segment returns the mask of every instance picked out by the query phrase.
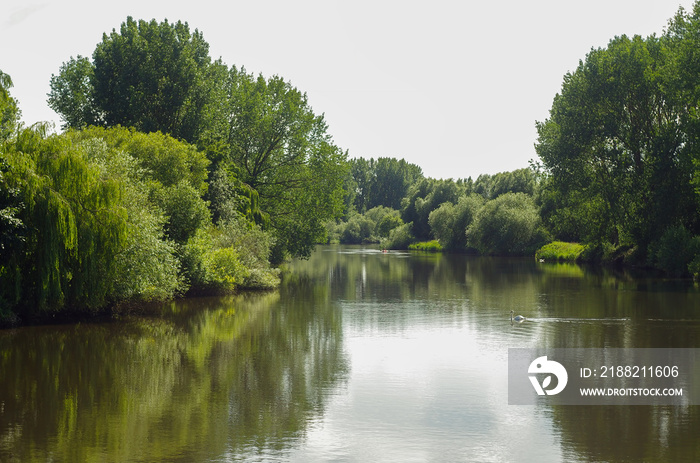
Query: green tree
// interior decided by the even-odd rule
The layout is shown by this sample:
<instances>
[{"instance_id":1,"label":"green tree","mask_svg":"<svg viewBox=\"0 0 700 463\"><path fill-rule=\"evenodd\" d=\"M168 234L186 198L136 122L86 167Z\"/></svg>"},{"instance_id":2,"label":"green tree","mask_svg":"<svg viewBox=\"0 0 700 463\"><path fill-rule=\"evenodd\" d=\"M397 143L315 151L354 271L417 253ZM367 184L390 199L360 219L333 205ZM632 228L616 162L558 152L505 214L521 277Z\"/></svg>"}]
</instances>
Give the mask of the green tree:
<instances>
[{"instance_id":1,"label":"green tree","mask_svg":"<svg viewBox=\"0 0 700 463\"><path fill-rule=\"evenodd\" d=\"M677 116L674 122L678 121L682 148L679 157L685 161L683 156L687 156L692 161L692 182L696 190L700 185L700 114L697 109L700 104L700 89L697 84L697 77L700 70L700 57L697 52L700 42L700 2L696 1L690 12L680 8L675 17L671 19L662 43L669 58L665 63L662 75L666 98L674 105L674 112L669 116ZM700 225L697 221L698 214L693 214L696 218L694 223L685 223L697 234L700 230ZM666 160L667 164L673 162L677 159L673 157ZM685 181L687 177L677 180Z\"/></svg>"},{"instance_id":2,"label":"green tree","mask_svg":"<svg viewBox=\"0 0 700 463\"><path fill-rule=\"evenodd\" d=\"M412 232L416 239L420 241L426 241L430 239L430 233L429 216L432 211L436 209L445 202L456 203L458 199L464 192L463 186L459 185L451 179L447 180L424 179L424 178L411 186L406 196L402 202L401 218L406 223L412 223Z\"/></svg>"},{"instance_id":3,"label":"green tree","mask_svg":"<svg viewBox=\"0 0 700 463\"><path fill-rule=\"evenodd\" d=\"M542 228L538 211L531 196L521 193L506 193L486 203L479 211L471 224L466 231L467 244L485 254L524 254L533 252L547 240Z\"/></svg>"},{"instance_id":4,"label":"green tree","mask_svg":"<svg viewBox=\"0 0 700 463\"><path fill-rule=\"evenodd\" d=\"M47 137L41 127L22 130L13 142L4 146L3 154L10 168L3 174L8 186L20 191L24 206L18 216L28 229L26 245L19 249L10 251L9 259L3 263L1 269L3 299L11 306L21 305L25 310L57 310L67 306L77 309L95 309L105 304L112 295L114 281L117 276L117 264L116 257L126 241L127 231L126 211L121 202L121 186L119 182L103 176L98 165L90 161L84 151L71 145L65 137Z\"/></svg>"},{"instance_id":5,"label":"green tree","mask_svg":"<svg viewBox=\"0 0 700 463\"><path fill-rule=\"evenodd\" d=\"M350 169L357 188L356 192L355 203L357 211L361 213L378 206L389 207L393 209L400 209L402 200L406 195L410 186L423 178L422 169L417 165L408 163L404 159L398 160L394 158L380 157L376 161L372 158L368 160L361 158L355 158L350 161Z\"/></svg>"},{"instance_id":6,"label":"green tree","mask_svg":"<svg viewBox=\"0 0 700 463\"><path fill-rule=\"evenodd\" d=\"M9 89L13 87L13 83L11 77L0 70L0 143L7 139L15 129L21 113L18 106L16 99L10 95Z\"/></svg>"},{"instance_id":7,"label":"green tree","mask_svg":"<svg viewBox=\"0 0 700 463\"><path fill-rule=\"evenodd\" d=\"M647 246L669 224L686 221L695 215L695 202L688 176L692 169L686 146L686 139L678 124L682 117L684 107L669 91L662 72L669 63L670 55L663 39L620 36L610 41L607 48L592 50L574 72L565 76L561 93L555 97L549 119L537 125L539 137L536 148L548 176L549 199L558 203L554 210L565 208L569 211L557 213L559 217L585 215L574 222L587 224L584 239L594 242Z\"/></svg>"},{"instance_id":8,"label":"green tree","mask_svg":"<svg viewBox=\"0 0 700 463\"><path fill-rule=\"evenodd\" d=\"M343 183L347 172L346 154L333 144L323 117L314 114L305 95L278 76L266 79L262 76L256 77L234 67L231 71L230 125L226 141L229 147L229 162L238 167L241 180L258 192L261 210L268 214L276 239L274 259L282 259L285 255L308 256L315 243L324 241L326 230L324 223L340 215L343 207Z\"/></svg>"},{"instance_id":9,"label":"green tree","mask_svg":"<svg viewBox=\"0 0 700 463\"><path fill-rule=\"evenodd\" d=\"M48 104L60 114L66 127L79 128L93 124L133 127L144 132L162 132L194 143L221 112L220 104L225 81L215 80L226 76L219 70L221 63L211 63L208 44L199 31L191 32L187 23L149 22L128 17L119 30L105 35L94 51L92 63L80 56L63 64L58 75L52 76Z\"/></svg>"},{"instance_id":10,"label":"green tree","mask_svg":"<svg viewBox=\"0 0 700 463\"><path fill-rule=\"evenodd\" d=\"M355 193L354 204L357 212L362 213L366 212L368 209L370 190L370 184L372 173L369 161L363 158L354 158L349 160L350 169L350 173L354 181Z\"/></svg>"},{"instance_id":11,"label":"green tree","mask_svg":"<svg viewBox=\"0 0 700 463\"><path fill-rule=\"evenodd\" d=\"M70 137L76 140L100 139L113 149L123 150L133 157L142 170L141 175L148 179L149 200L164 213L166 234L174 241L184 243L195 234L196 230L211 222L209 210L203 196L207 191L207 183L209 160L194 146L158 132L145 134L121 127L107 129L92 127L84 130L68 132Z\"/></svg>"},{"instance_id":12,"label":"green tree","mask_svg":"<svg viewBox=\"0 0 700 463\"><path fill-rule=\"evenodd\" d=\"M535 192L536 184L535 174L529 167L508 172L502 172L492 175L484 174L480 175L471 187L471 191L480 195L486 199L493 199L502 194L510 192L513 193L521 192L532 196Z\"/></svg>"},{"instance_id":13,"label":"green tree","mask_svg":"<svg viewBox=\"0 0 700 463\"><path fill-rule=\"evenodd\" d=\"M60 115L63 121L62 127L65 129L70 128L78 129L93 125L100 125L104 123L100 109L96 105L94 95L94 67L88 58L78 55L76 59L71 57L69 61L62 64L59 71L59 75L52 75L50 82L50 91L47 102L49 106Z\"/></svg>"},{"instance_id":14,"label":"green tree","mask_svg":"<svg viewBox=\"0 0 700 463\"><path fill-rule=\"evenodd\" d=\"M369 195L368 208L383 206L398 209L401 207L401 202L407 193L410 186L423 177L421 168L415 164L411 164L402 159L379 157L376 162L370 161L370 165L372 169L369 185Z\"/></svg>"},{"instance_id":15,"label":"green tree","mask_svg":"<svg viewBox=\"0 0 700 463\"><path fill-rule=\"evenodd\" d=\"M472 222L483 205L484 201L479 195L473 194L469 196L461 196L456 205L449 202L443 203L429 214L429 222L432 234L440 243L445 250L465 250L467 245L465 232Z\"/></svg>"}]
</instances>

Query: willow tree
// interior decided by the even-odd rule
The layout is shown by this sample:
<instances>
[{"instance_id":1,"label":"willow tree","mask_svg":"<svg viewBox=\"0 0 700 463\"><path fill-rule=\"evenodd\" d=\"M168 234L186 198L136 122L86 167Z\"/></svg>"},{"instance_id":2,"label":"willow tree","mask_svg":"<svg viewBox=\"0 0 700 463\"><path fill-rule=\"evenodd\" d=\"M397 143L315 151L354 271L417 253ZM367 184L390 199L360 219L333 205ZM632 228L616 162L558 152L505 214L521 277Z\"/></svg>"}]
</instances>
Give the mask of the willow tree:
<instances>
[{"instance_id":1,"label":"willow tree","mask_svg":"<svg viewBox=\"0 0 700 463\"><path fill-rule=\"evenodd\" d=\"M4 174L6 184L19 191L23 204L19 217L27 228L25 244L13 249L1 269L3 298L11 306L21 306L25 309L56 310L66 306L76 309L93 309L103 306L108 300L116 274L116 257L126 239L126 213L121 204L121 187L117 181L102 178L100 168L86 158L85 153L74 147L63 137L46 137L41 126L22 130L12 143L4 145L3 154L9 167Z\"/></svg>"}]
</instances>

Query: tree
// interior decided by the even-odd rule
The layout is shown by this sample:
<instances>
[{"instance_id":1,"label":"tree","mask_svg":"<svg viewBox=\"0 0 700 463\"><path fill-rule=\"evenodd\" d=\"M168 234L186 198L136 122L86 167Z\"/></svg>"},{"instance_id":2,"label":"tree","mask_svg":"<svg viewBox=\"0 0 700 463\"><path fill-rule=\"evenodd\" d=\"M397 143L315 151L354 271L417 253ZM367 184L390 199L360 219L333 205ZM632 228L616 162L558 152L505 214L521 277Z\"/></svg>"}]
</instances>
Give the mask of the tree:
<instances>
[{"instance_id":1,"label":"tree","mask_svg":"<svg viewBox=\"0 0 700 463\"><path fill-rule=\"evenodd\" d=\"M466 231L467 244L485 254L525 254L533 251L545 243L546 238L541 227L539 214L532 198L524 193L506 193L486 203L479 211L471 224Z\"/></svg>"},{"instance_id":2,"label":"tree","mask_svg":"<svg viewBox=\"0 0 700 463\"><path fill-rule=\"evenodd\" d=\"M374 164L370 159L370 164L373 168L369 184L369 195L368 208L373 208L379 206L383 206L398 209L401 207L401 202L408 190L410 186L423 177L421 168L415 164L411 164L402 159L380 157Z\"/></svg>"},{"instance_id":3,"label":"tree","mask_svg":"<svg viewBox=\"0 0 700 463\"><path fill-rule=\"evenodd\" d=\"M11 96L9 90L13 85L11 77L0 70L0 143L7 139L14 130L19 120L20 114L16 99Z\"/></svg>"},{"instance_id":4,"label":"tree","mask_svg":"<svg viewBox=\"0 0 700 463\"><path fill-rule=\"evenodd\" d=\"M376 160L372 159L355 158L350 161L352 175L355 181L357 190L355 200L356 210L361 213L378 206L383 206L395 209L400 209L402 200L406 195L410 186L423 178L422 169L418 166L407 162L403 159L381 157Z\"/></svg>"},{"instance_id":5,"label":"tree","mask_svg":"<svg viewBox=\"0 0 700 463\"><path fill-rule=\"evenodd\" d=\"M65 306L77 309L94 309L102 306L110 299L117 274L117 256L127 239L127 215L121 200L121 182L103 176L99 165L89 160L84 150L72 146L65 137L46 137L43 127L23 129L11 144L7 143L2 152L10 167L4 174L8 186L19 191L24 204L18 216L27 229L26 246L11 250L0 268L2 281L0 299L4 299L10 306L21 305L27 310L58 310Z\"/></svg>"},{"instance_id":6,"label":"tree","mask_svg":"<svg viewBox=\"0 0 700 463\"><path fill-rule=\"evenodd\" d=\"M548 187L555 193L549 196L572 214L586 214L578 222L587 224L584 239L594 242L647 246L669 224L687 221L694 216L695 206L690 177L691 170L685 137L678 123L682 118L684 105L670 92L662 71L672 60L663 39L620 36L612 40L605 49L592 50L574 72L565 76L561 93L555 97L548 120L537 124L538 140L536 148L548 176Z\"/></svg>"},{"instance_id":7,"label":"tree","mask_svg":"<svg viewBox=\"0 0 700 463\"><path fill-rule=\"evenodd\" d=\"M467 245L465 232L472 222L483 205L484 201L479 195L473 194L469 196L461 196L456 204L448 202L443 203L429 214L429 222L432 233L445 250L465 250Z\"/></svg>"},{"instance_id":8,"label":"tree","mask_svg":"<svg viewBox=\"0 0 700 463\"><path fill-rule=\"evenodd\" d=\"M354 204L357 212L362 213L366 212L369 208L368 206L370 198L370 183L372 175L371 166L372 160L369 161L363 158L354 158L349 160L350 172L354 181L355 193Z\"/></svg>"},{"instance_id":9,"label":"tree","mask_svg":"<svg viewBox=\"0 0 700 463\"><path fill-rule=\"evenodd\" d=\"M463 188L450 179L446 180L422 179L410 187L407 195L402 202L401 218L406 223L412 223L412 232L416 239L423 241L430 240L430 233L429 216L432 211L436 209L445 202L456 203L458 199L464 192Z\"/></svg>"},{"instance_id":10,"label":"tree","mask_svg":"<svg viewBox=\"0 0 700 463\"><path fill-rule=\"evenodd\" d=\"M315 115L308 103L307 96L277 76L267 79L262 76L256 77L234 67L230 71L231 87L229 128L226 142L229 148L228 161L239 168L241 180L259 193L260 209L270 215L270 223L276 237L275 258L280 259L287 254L294 256L308 256L315 243L323 241L326 231L324 223L340 214L343 206L343 184L347 169L346 154L333 144L323 117Z\"/></svg>"},{"instance_id":11,"label":"tree","mask_svg":"<svg viewBox=\"0 0 700 463\"><path fill-rule=\"evenodd\" d=\"M11 167L3 155L0 159L0 262L7 260L13 248L17 250L24 240L25 227L18 215L24 206L19 189L8 184L7 176L11 174ZM19 111L16 100L11 96L9 90L13 84L10 76L0 71L0 155L3 151L2 144L6 143L15 130L19 116Z\"/></svg>"},{"instance_id":12,"label":"tree","mask_svg":"<svg viewBox=\"0 0 700 463\"><path fill-rule=\"evenodd\" d=\"M95 103L94 88L94 67L88 58L79 55L75 58L71 57L69 61L62 64L58 76L52 74L50 85L51 90L48 96L48 105L61 116L64 122L61 127L65 129L70 128L78 129L93 125L100 125L104 123L103 115Z\"/></svg>"},{"instance_id":13,"label":"tree","mask_svg":"<svg viewBox=\"0 0 700 463\"><path fill-rule=\"evenodd\" d=\"M187 23L149 22L128 17L118 33L115 29L103 38L94 51L92 63L80 56L62 65L59 75L52 76L48 103L63 118L65 127L78 128L93 124L132 127L144 132L160 132L194 143L209 126L220 111L215 108L223 95L222 91L225 81L215 79L224 77L220 63L212 63L208 53L209 46L199 31L191 32Z\"/></svg>"}]
</instances>

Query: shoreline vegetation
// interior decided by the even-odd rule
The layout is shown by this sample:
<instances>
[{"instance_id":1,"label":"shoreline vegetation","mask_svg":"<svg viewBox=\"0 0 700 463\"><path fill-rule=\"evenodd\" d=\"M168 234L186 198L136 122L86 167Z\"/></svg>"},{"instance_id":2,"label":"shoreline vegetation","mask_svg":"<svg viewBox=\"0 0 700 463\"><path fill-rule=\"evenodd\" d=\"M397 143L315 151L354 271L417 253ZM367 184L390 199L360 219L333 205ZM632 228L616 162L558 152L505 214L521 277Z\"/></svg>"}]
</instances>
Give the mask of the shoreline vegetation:
<instances>
[{"instance_id":1,"label":"shoreline vegetation","mask_svg":"<svg viewBox=\"0 0 700 463\"><path fill-rule=\"evenodd\" d=\"M89 317L119 312L142 303L184 296L276 288L280 278L279 264L291 258L307 258L318 243L375 244L382 248L504 256L531 256L546 261L604 262L657 269L674 278L700 276L700 93L696 85L700 67L700 1L689 12L680 9L661 36L614 37L605 48L592 49L573 72L566 73L547 120L536 123L538 159L525 168L475 178L437 179L424 177L421 167L393 157L353 158L335 144L323 116L314 113L305 94L280 76L264 77L211 58L203 34L186 24L128 19L101 39L91 57L70 57L51 78L48 103L64 121L59 134L41 122L29 128L20 123L20 106L11 95L12 78L0 70L0 325L14 325L69 315Z\"/></svg>"}]
</instances>

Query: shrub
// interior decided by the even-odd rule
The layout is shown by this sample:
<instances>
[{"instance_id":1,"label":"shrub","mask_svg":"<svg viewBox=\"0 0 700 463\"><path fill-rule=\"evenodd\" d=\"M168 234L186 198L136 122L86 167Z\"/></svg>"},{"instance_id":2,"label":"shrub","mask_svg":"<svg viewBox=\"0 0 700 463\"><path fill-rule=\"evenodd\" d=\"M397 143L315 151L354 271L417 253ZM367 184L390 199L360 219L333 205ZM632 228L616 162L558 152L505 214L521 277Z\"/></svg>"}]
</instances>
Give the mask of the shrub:
<instances>
[{"instance_id":1,"label":"shrub","mask_svg":"<svg viewBox=\"0 0 700 463\"><path fill-rule=\"evenodd\" d=\"M416 240L412 233L413 222L408 223L392 229L387 239L382 241L382 247L389 249L408 249L409 245Z\"/></svg>"},{"instance_id":2,"label":"shrub","mask_svg":"<svg viewBox=\"0 0 700 463\"><path fill-rule=\"evenodd\" d=\"M263 289L277 286L279 282L279 270L270 268L268 261L273 240L269 233L262 231L259 226L248 225L243 218L198 230L182 249L183 272L186 276L193 292L228 293L239 287Z\"/></svg>"},{"instance_id":3,"label":"shrub","mask_svg":"<svg viewBox=\"0 0 700 463\"><path fill-rule=\"evenodd\" d=\"M540 248L535 254L535 258L550 261L576 261L584 249L583 245L576 243L569 243L558 241L554 241Z\"/></svg>"},{"instance_id":4,"label":"shrub","mask_svg":"<svg viewBox=\"0 0 700 463\"><path fill-rule=\"evenodd\" d=\"M390 232L394 229L404 224L403 220L400 217L398 211L394 211L394 213L386 215L379 221L375 227L376 233L379 237L384 238L388 237Z\"/></svg>"},{"instance_id":5,"label":"shrub","mask_svg":"<svg viewBox=\"0 0 700 463\"><path fill-rule=\"evenodd\" d=\"M414 243L409 245L408 249L416 251L433 252L442 252L442 247L437 240L430 240L432 241Z\"/></svg>"},{"instance_id":6,"label":"shrub","mask_svg":"<svg viewBox=\"0 0 700 463\"><path fill-rule=\"evenodd\" d=\"M534 251L546 241L546 234L541 226L539 214L532 198L524 193L506 193L486 203L478 212L473 222L466 231L467 244L486 254L526 254Z\"/></svg>"},{"instance_id":7,"label":"shrub","mask_svg":"<svg viewBox=\"0 0 700 463\"><path fill-rule=\"evenodd\" d=\"M347 244L359 244L371 241L371 236L375 226L374 222L364 216L359 214L354 214L349 220L340 233L340 242Z\"/></svg>"},{"instance_id":8,"label":"shrub","mask_svg":"<svg viewBox=\"0 0 700 463\"><path fill-rule=\"evenodd\" d=\"M696 274L699 268L698 263L700 251L700 237L695 237L682 225L670 226L665 230L660 239L652 243L649 247L648 258L651 265L662 270L669 275L675 277L679 277L691 273Z\"/></svg>"},{"instance_id":9,"label":"shrub","mask_svg":"<svg viewBox=\"0 0 700 463\"><path fill-rule=\"evenodd\" d=\"M467 247L465 231L473 221L478 212L483 205L483 200L479 195L461 196L456 204L444 203L429 214L429 221L431 232L445 249L456 250L463 250Z\"/></svg>"}]
</instances>

